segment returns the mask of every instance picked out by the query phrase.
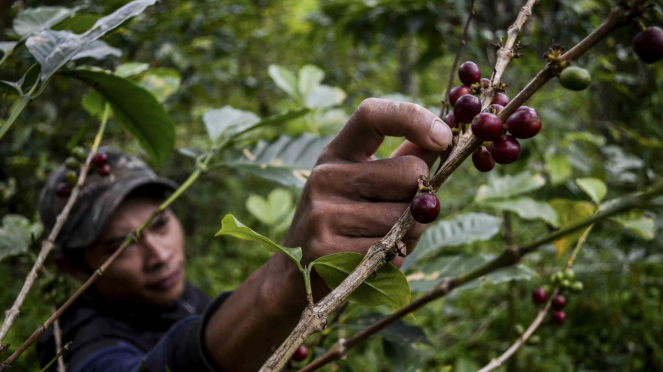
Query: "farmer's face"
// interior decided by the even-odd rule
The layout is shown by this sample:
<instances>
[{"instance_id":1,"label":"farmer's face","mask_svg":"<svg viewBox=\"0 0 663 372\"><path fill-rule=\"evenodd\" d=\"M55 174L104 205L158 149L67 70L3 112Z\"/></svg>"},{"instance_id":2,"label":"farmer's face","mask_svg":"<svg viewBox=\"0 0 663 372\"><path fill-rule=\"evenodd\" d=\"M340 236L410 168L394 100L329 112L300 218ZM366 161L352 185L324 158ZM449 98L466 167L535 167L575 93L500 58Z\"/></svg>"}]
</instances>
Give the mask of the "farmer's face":
<instances>
[{"instance_id":1,"label":"farmer's face","mask_svg":"<svg viewBox=\"0 0 663 372\"><path fill-rule=\"evenodd\" d=\"M133 301L161 305L169 305L181 294L184 287L185 271L185 260L183 252L183 229L178 219L170 209L155 218L142 234L140 241L126 248L96 282L96 287L106 299ZM126 199L112 215L106 229L94 245L85 251L86 260L91 268L96 269L120 246L126 236L141 225L159 205L160 200L143 197Z\"/></svg>"}]
</instances>

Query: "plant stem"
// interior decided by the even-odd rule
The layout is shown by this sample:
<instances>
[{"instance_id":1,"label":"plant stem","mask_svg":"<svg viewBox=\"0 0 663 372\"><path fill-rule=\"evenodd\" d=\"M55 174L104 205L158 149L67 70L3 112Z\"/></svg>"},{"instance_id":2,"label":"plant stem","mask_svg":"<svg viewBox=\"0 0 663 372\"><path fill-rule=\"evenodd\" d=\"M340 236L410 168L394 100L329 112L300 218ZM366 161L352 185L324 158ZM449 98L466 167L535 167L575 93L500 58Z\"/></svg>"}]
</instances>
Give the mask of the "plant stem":
<instances>
[{"instance_id":1,"label":"plant stem","mask_svg":"<svg viewBox=\"0 0 663 372\"><path fill-rule=\"evenodd\" d=\"M39 84L39 79L33 85L30 91L26 94L21 94L21 96L18 103L10 115L8 119L0 129L0 141L5 134L11 127L32 99L32 95L36 89Z\"/></svg>"},{"instance_id":2,"label":"plant stem","mask_svg":"<svg viewBox=\"0 0 663 372\"><path fill-rule=\"evenodd\" d=\"M40 370L40 372L46 372L56 360L59 360L64 352L68 350L72 342L69 342L57 353L55 357Z\"/></svg>"}]
</instances>

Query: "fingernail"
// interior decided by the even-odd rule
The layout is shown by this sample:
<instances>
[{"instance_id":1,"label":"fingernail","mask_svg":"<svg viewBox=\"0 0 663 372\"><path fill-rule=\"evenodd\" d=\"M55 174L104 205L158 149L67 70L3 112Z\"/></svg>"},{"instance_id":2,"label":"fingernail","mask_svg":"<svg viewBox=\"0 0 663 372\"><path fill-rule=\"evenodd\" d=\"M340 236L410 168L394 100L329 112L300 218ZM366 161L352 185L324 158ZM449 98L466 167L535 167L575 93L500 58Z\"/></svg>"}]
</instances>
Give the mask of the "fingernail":
<instances>
[{"instance_id":1,"label":"fingernail","mask_svg":"<svg viewBox=\"0 0 663 372\"><path fill-rule=\"evenodd\" d=\"M452 134L451 130L445 123L438 119L435 119L433 124L432 131L432 139L436 144L444 149L448 147L452 140Z\"/></svg>"}]
</instances>

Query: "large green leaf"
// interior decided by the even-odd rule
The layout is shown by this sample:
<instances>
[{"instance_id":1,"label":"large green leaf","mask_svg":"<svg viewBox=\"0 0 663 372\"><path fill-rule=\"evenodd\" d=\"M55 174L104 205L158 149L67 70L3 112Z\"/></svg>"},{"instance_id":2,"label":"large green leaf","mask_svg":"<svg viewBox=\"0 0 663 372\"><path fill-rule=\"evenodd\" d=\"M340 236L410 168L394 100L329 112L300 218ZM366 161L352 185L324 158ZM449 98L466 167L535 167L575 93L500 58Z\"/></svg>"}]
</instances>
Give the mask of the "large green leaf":
<instances>
[{"instance_id":1,"label":"large green leaf","mask_svg":"<svg viewBox=\"0 0 663 372\"><path fill-rule=\"evenodd\" d=\"M495 258L495 256L490 254L481 254L477 255L463 254L451 256L442 256L428 261L415 272L407 276L410 285L413 292L426 292L431 290L446 278L451 278L468 272L478 267ZM477 288L483 284L497 284L513 280L528 280L536 275L532 270L523 265L504 267L478 279L467 283L459 287L459 289Z\"/></svg>"},{"instance_id":2,"label":"large green leaf","mask_svg":"<svg viewBox=\"0 0 663 372\"><path fill-rule=\"evenodd\" d=\"M341 88L324 85L321 85L316 87L306 96L305 101L306 106L312 108L329 108L341 104L345 99L347 95Z\"/></svg>"},{"instance_id":3,"label":"large green leaf","mask_svg":"<svg viewBox=\"0 0 663 372\"><path fill-rule=\"evenodd\" d=\"M57 24L63 21L71 16L81 8L77 7L72 9L56 6L42 6L44 7L33 8L29 8L19 12L16 16L13 25L14 32L20 36L25 37L42 30L48 29Z\"/></svg>"},{"instance_id":4,"label":"large green leaf","mask_svg":"<svg viewBox=\"0 0 663 372\"><path fill-rule=\"evenodd\" d=\"M246 206L250 213L264 224L271 226L276 225L282 221L291 210L293 202L291 193L284 189L278 188L271 191L266 199L259 195L251 194L246 202Z\"/></svg>"},{"instance_id":5,"label":"large green leaf","mask_svg":"<svg viewBox=\"0 0 663 372\"><path fill-rule=\"evenodd\" d=\"M401 270L405 271L411 267L415 262L435 254L444 248L469 244L476 241L485 240L489 239L499 232L502 221L500 218L486 214L474 213L467 213L456 217L450 220L441 220L425 230L415 250L407 257Z\"/></svg>"},{"instance_id":6,"label":"large green leaf","mask_svg":"<svg viewBox=\"0 0 663 372\"><path fill-rule=\"evenodd\" d=\"M307 178L316 162L325 145L331 140L332 136L316 136L308 133L295 138L284 136L279 137L276 141L271 143L261 140L255 146L245 149L241 155L232 160L223 161L222 165L230 167L288 186L303 188Z\"/></svg>"},{"instance_id":7,"label":"large green leaf","mask_svg":"<svg viewBox=\"0 0 663 372\"><path fill-rule=\"evenodd\" d=\"M277 86L282 89L292 97L296 99L300 98L298 86L297 78L294 73L282 66L276 65L270 65L268 69L269 76L273 79Z\"/></svg>"},{"instance_id":8,"label":"large green leaf","mask_svg":"<svg viewBox=\"0 0 663 372\"><path fill-rule=\"evenodd\" d=\"M357 288L349 297L347 301L365 306L376 306L386 304L395 309L399 308L408 304L411 298L411 294L408 282L402 272L390 263L387 263ZM344 252L321 257L311 263L309 267L314 267L328 286L332 289L336 288L356 267L364 257L362 254Z\"/></svg>"},{"instance_id":9,"label":"large green leaf","mask_svg":"<svg viewBox=\"0 0 663 372\"><path fill-rule=\"evenodd\" d=\"M33 236L37 239L43 230L42 224L38 222L33 224L24 216L12 214L7 214L2 219L2 227L0 227L0 261L5 257L24 253L27 249Z\"/></svg>"},{"instance_id":10,"label":"large green leaf","mask_svg":"<svg viewBox=\"0 0 663 372\"><path fill-rule=\"evenodd\" d=\"M135 62L129 62L120 65L115 68L114 74L124 78L127 78L139 75L145 72L149 69L149 64L145 63Z\"/></svg>"},{"instance_id":11,"label":"large green leaf","mask_svg":"<svg viewBox=\"0 0 663 372\"><path fill-rule=\"evenodd\" d=\"M589 217L595 212L596 206L589 202L564 199L552 199L549 203L552 208L558 213L560 224L562 228L571 224ZM557 250L558 254L562 254L580 238L586 229L581 229L581 230L566 236L555 241L554 244Z\"/></svg>"},{"instance_id":12,"label":"large green leaf","mask_svg":"<svg viewBox=\"0 0 663 372\"><path fill-rule=\"evenodd\" d=\"M546 182L544 177L539 174L532 174L528 172L524 172L513 176L508 175L503 177L494 177L490 179L489 184L480 186L477 192L475 199L479 202L491 199L503 199L522 194L535 190L545 185Z\"/></svg>"},{"instance_id":13,"label":"large green leaf","mask_svg":"<svg viewBox=\"0 0 663 372\"><path fill-rule=\"evenodd\" d=\"M174 148L175 138L175 127L174 123L163 107L150 92L131 81L118 76L97 71L83 70L75 70L65 73L83 81L94 88L112 105L114 116L120 124L126 128L140 143L142 147L155 161L159 165L168 157Z\"/></svg>"},{"instance_id":14,"label":"large green leaf","mask_svg":"<svg viewBox=\"0 0 663 372\"><path fill-rule=\"evenodd\" d=\"M554 227L559 227L559 218L556 211L546 202L538 201L525 196L512 199L500 200L490 199L479 203L483 206L492 207L504 211L508 211L516 213L520 218L532 220L535 219L540 219Z\"/></svg>"},{"instance_id":15,"label":"large green leaf","mask_svg":"<svg viewBox=\"0 0 663 372\"><path fill-rule=\"evenodd\" d=\"M260 119L256 114L252 112L235 109L228 105L218 109L209 109L203 116L203 121L205 124L210 139L214 142L226 131L232 126L245 125L252 125L261 121Z\"/></svg>"},{"instance_id":16,"label":"large green leaf","mask_svg":"<svg viewBox=\"0 0 663 372\"><path fill-rule=\"evenodd\" d=\"M120 8L113 13L98 20L91 29L80 35L65 31L42 30L27 39L26 44L29 50L42 66L42 72L41 77L43 81L47 80L58 70L79 53L87 48L96 40L102 37L107 33L117 27L125 21L143 12L146 7L154 4L157 0L135 0Z\"/></svg>"},{"instance_id":17,"label":"large green leaf","mask_svg":"<svg viewBox=\"0 0 663 372\"><path fill-rule=\"evenodd\" d=\"M605 197L607 193L607 187L605 183L599 179L593 178L577 178L576 183L598 206Z\"/></svg>"},{"instance_id":18,"label":"large green leaf","mask_svg":"<svg viewBox=\"0 0 663 372\"><path fill-rule=\"evenodd\" d=\"M89 30L98 20L104 16L103 14L78 13L68 18L54 26L49 28L55 31L67 30L77 34L81 34Z\"/></svg>"},{"instance_id":19,"label":"large green leaf","mask_svg":"<svg viewBox=\"0 0 663 372\"><path fill-rule=\"evenodd\" d=\"M302 252L301 248L289 248L281 246L275 243L268 238L262 235L257 233L237 220L232 214L227 214L222 220L222 228L217 232L215 236L228 235L244 240L253 241L259 243L264 248L271 252L283 252L294 261L302 271L301 264Z\"/></svg>"},{"instance_id":20,"label":"large green leaf","mask_svg":"<svg viewBox=\"0 0 663 372\"><path fill-rule=\"evenodd\" d=\"M152 93L157 99L161 103L165 102L167 98L179 89L181 80L181 75L177 70L170 68L159 68L155 69L151 69L137 78L137 83Z\"/></svg>"},{"instance_id":21,"label":"large green leaf","mask_svg":"<svg viewBox=\"0 0 663 372\"><path fill-rule=\"evenodd\" d=\"M573 170L572 165L569 158L566 154L558 154L549 152L545 154L545 166L550 178L551 183L556 184L562 183L572 175Z\"/></svg>"},{"instance_id":22,"label":"large green leaf","mask_svg":"<svg viewBox=\"0 0 663 372\"><path fill-rule=\"evenodd\" d=\"M650 217L645 215L644 211L636 210L621 214L611 218L610 219L625 228L631 231L643 239L648 240L654 239L656 232L656 228L654 220Z\"/></svg>"},{"instance_id":23,"label":"large green leaf","mask_svg":"<svg viewBox=\"0 0 663 372\"><path fill-rule=\"evenodd\" d=\"M318 67L314 65L305 65L299 69L298 90L302 96L307 97L313 90L313 89L319 86L324 78L325 74L323 70Z\"/></svg>"}]
</instances>

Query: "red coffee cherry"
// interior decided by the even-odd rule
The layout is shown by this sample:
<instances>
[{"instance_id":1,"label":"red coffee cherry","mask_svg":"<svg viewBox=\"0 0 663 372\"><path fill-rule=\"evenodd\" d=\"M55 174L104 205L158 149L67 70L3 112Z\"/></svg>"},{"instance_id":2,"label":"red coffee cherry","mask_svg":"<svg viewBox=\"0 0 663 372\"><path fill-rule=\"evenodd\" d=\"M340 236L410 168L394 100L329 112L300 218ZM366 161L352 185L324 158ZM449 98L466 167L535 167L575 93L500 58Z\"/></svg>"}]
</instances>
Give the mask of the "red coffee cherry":
<instances>
[{"instance_id":1,"label":"red coffee cherry","mask_svg":"<svg viewBox=\"0 0 663 372\"><path fill-rule=\"evenodd\" d=\"M292 360L299 362L305 360L308 355L308 351L307 347L302 345L297 350L292 356Z\"/></svg>"},{"instance_id":2,"label":"red coffee cherry","mask_svg":"<svg viewBox=\"0 0 663 372\"><path fill-rule=\"evenodd\" d=\"M474 151L472 155L472 161L476 169L482 172L488 172L492 170L495 166L495 162L492 158L490 153L485 146L481 146L481 148Z\"/></svg>"},{"instance_id":3,"label":"red coffee cherry","mask_svg":"<svg viewBox=\"0 0 663 372\"><path fill-rule=\"evenodd\" d=\"M496 163L503 164L507 164L511 163L515 161L519 158L521 151L520 145L517 140L513 137L509 135L503 135L499 140L493 141L490 147L490 152L492 156Z\"/></svg>"},{"instance_id":4,"label":"red coffee cherry","mask_svg":"<svg viewBox=\"0 0 663 372\"><path fill-rule=\"evenodd\" d=\"M663 29L659 27L650 27L640 32L634 39L633 44L634 50L639 59L646 63L650 64L658 61L663 58Z\"/></svg>"},{"instance_id":5,"label":"red coffee cherry","mask_svg":"<svg viewBox=\"0 0 663 372\"><path fill-rule=\"evenodd\" d=\"M504 108L504 106L497 104L491 104L487 109L486 111L492 113L496 115L500 113Z\"/></svg>"},{"instance_id":6,"label":"red coffee cherry","mask_svg":"<svg viewBox=\"0 0 663 372\"><path fill-rule=\"evenodd\" d=\"M97 169L100 175L105 176L107 176L111 174L111 166L108 164L104 164L104 165Z\"/></svg>"},{"instance_id":7,"label":"red coffee cherry","mask_svg":"<svg viewBox=\"0 0 663 372\"><path fill-rule=\"evenodd\" d=\"M480 81L483 88L487 88L490 87L491 83L490 79L486 78L482 78Z\"/></svg>"},{"instance_id":8,"label":"red coffee cherry","mask_svg":"<svg viewBox=\"0 0 663 372\"><path fill-rule=\"evenodd\" d=\"M445 118L445 121L450 128L458 128L458 124L453 113L449 113Z\"/></svg>"},{"instance_id":9,"label":"red coffee cherry","mask_svg":"<svg viewBox=\"0 0 663 372\"><path fill-rule=\"evenodd\" d=\"M504 133L504 127L502 122L499 117L494 114L485 112L479 114L479 119L471 124L471 128L474 135L478 138L484 141L494 141L499 139Z\"/></svg>"},{"instance_id":10,"label":"red coffee cherry","mask_svg":"<svg viewBox=\"0 0 663 372\"><path fill-rule=\"evenodd\" d=\"M547 296L547 294L544 288L536 288L532 293L532 298L535 303L540 304L541 304L545 303Z\"/></svg>"},{"instance_id":11,"label":"red coffee cherry","mask_svg":"<svg viewBox=\"0 0 663 372\"><path fill-rule=\"evenodd\" d=\"M56 187L56 195L59 197L69 197L71 193L71 190L67 184L68 183L59 183Z\"/></svg>"},{"instance_id":12,"label":"red coffee cherry","mask_svg":"<svg viewBox=\"0 0 663 372\"><path fill-rule=\"evenodd\" d=\"M104 152L97 152L99 153L95 154L92 160L93 164L98 168L100 168L107 163L108 159L108 155Z\"/></svg>"},{"instance_id":13,"label":"red coffee cherry","mask_svg":"<svg viewBox=\"0 0 663 372\"><path fill-rule=\"evenodd\" d=\"M553 312L552 317L552 321L557 324L562 325L565 323L566 319L566 315L564 311L560 310L557 310Z\"/></svg>"},{"instance_id":14,"label":"red coffee cherry","mask_svg":"<svg viewBox=\"0 0 663 372\"><path fill-rule=\"evenodd\" d=\"M506 94L502 93L498 93L494 98L491 103L494 104L498 104L504 106L502 107L506 107L510 101L510 99Z\"/></svg>"},{"instance_id":15,"label":"red coffee cherry","mask_svg":"<svg viewBox=\"0 0 663 372\"><path fill-rule=\"evenodd\" d=\"M478 97L471 95L464 95L457 101L454 107L454 115L456 119L459 123L468 123L472 122L473 118L481 112L481 103Z\"/></svg>"},{"instance_id":16,"label":"red coffee cherry","mask_svg":"<svg viewBox=\"0 0 663 372\"><path fill-rule=\"evenodd\" d=\"M521 106L518 110L509 117L504 124L509 133L515 137L521 139L531 138L538 134L542 125L538 114L535 109L525 106Z\"/></svg>"},{"instance_id":17,"label":"red coffee cherry","mask_svg":"<svg viewBox=\"0 0 663 372\"><path fill-rule=\"evenodd\" d=\"M459 69L458 74L461 81L464 85L469 86L479 82L481 78L481 72L478 66L474 62L468 61L462 64Z\"/></svg>"},{"instance_id":18,"label":"red coffee cherry","mask_svg":"<svg viewBox=\"0 0 663 372\"><path fill-rule=\"evenodd\" d=\"M424 192L426 193L418 193L411 202L410 210L413 218L416 221L423 224L427 224L435 221L439 214L440 210L440 204L438 199L435 194Z\"/></svg>"},{"instance_id":19,"label":"red coffee cherry","mask_svg":"<svg viewBox=\"0 0 663 372\"><path fill-rule=\"evenodd\" d=\"M464 95L472 94L472 90L470 87L464 86L459 86L452 88L449 94L450 105L454 106L460 97Z\"/></svg>"},{"instance_id":20,"label":"red coffee cherry","mask_svg":"<svg viewBox=\"0 0 663 372\"><path fill-rule=\"evenodd\" d=\"M557 310L561 310L565 307L566 303L566 298L560 295L556 295L552 300L552 304L553 308Z\"/></svg>"}]
</instances>

